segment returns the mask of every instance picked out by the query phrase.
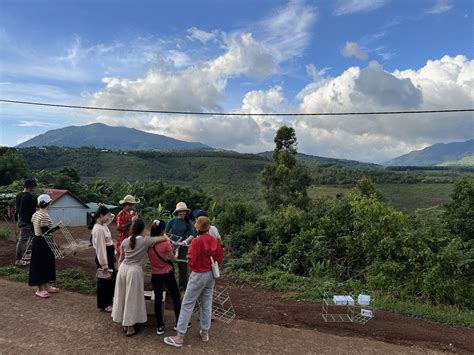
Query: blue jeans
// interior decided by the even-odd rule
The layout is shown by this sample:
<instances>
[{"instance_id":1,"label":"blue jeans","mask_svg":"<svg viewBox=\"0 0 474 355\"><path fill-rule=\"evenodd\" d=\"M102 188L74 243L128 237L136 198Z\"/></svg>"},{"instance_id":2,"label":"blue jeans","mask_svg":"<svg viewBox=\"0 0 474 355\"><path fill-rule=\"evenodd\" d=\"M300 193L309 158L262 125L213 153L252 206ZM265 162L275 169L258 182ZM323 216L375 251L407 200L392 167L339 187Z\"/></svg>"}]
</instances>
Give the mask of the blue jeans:
<instances>
[{"instance_id":1,"label":"blue jeans","mask_svg":"<svg viewBox=\"0 0 474 355\"><path fill-rule=\"evenodd\" d=\"M182 301L181 309L177 326L177 330L178 334L184 336L186 333L188 324L190 320L195 307L195 305L198 299L200 300L200 329L206 332L209 330L211 323L212 307L212 303L215 281L211 271L201 273L197 272L192 272L190 276L184 297Z\"/></svg>"}]
</instances>

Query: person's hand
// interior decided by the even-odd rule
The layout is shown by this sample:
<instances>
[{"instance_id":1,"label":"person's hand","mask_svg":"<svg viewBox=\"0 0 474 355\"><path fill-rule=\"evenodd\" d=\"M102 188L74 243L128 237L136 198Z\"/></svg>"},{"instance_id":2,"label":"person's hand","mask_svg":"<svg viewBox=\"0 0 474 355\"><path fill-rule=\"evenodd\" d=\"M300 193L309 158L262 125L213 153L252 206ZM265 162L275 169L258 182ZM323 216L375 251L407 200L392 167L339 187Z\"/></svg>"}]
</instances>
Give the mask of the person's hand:
<instances>
[{"instance_id":1,"label":"person's hand","mask_svg":"<svg viewBox=\"0 0 474 355\"><path fill-rule=\"evenodd\" d=\"M102 266L102 270L106 272L107 270L108 272L108 266Z\"/></svg>"},{"instance_id":2,"label":"person's hand","mask_svg":"<svg viewBox=\"0 0 474 355\"><path fill-rule=\"evenodd\" d=\"M138 218L138 216L136 215L134 215L131 220L134 221L136 221Z\"/></svg>"}]
</instances>

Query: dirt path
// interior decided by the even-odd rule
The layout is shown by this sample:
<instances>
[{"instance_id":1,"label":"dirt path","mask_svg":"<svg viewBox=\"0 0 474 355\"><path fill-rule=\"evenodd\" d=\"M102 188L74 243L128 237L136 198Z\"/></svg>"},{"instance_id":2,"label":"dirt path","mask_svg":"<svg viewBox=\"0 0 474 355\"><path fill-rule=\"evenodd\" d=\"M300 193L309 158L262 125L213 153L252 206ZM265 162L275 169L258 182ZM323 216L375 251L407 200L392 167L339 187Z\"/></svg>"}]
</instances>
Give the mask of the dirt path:
<instances>
[{"instance_id":1,"label":"dirt path","mask_svg":"<svg viewBox=\"0 0 474 355\"><path fill-rule=\"evenodd\" d=\"M35 298L31 288L24 284L0 279L0 296L2 328L0 335L0 353L5 354L34 353L117 353L122 352L143 353L147 352L162 353L232 353L236 354L253 353L292 353L299 354L314 353L323 354L348 353L437 354L433 350L389 344L373 340L350 337L341 337L312 330L286 328L274 325L261 324L240 320L235 321L228 326L216 321L213 325L210 344L203 344L197 335L198 323L195 318L184 349L174 349L162 344L162 338L154 335L154 325L143 326L141 333L131 338L125 337L120 331L120 327L112 323L109 315L96 310L94 297L64 291L46 300Z\"/></svg>"}]
</instances>

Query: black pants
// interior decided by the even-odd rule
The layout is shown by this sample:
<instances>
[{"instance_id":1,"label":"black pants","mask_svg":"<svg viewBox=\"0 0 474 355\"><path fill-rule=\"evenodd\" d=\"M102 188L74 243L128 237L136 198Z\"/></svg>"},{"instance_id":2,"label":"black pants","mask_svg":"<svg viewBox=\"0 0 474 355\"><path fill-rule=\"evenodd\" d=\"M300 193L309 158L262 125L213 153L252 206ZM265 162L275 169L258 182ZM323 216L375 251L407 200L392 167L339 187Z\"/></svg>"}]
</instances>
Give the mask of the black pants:
<instances>
[{"instance_id":1,"label":"black pants","mask_svg":"<svg viewBox=\"0 0 474 355\"><path fill-rule=\"evenodd\" d=\"M114 265L115 259L114 252L115 254L115 249L113 245L106 247L107 255L108 266L109 270L113 270L111 279L97 279L97 307L100 309L104 309L111 305L112 305L114 293L116 274L115 266ZM95 260L97 268L102 268L96 256Z\"/></svg>"},{"instance_id":2,"label":"black pants","mask_svg":"<svg viewBox=\"0 0 474 355\"><path fill-rule=\"evenodd\" d=\"M174 274L174 270L164 274L152 274L152 283L154 291L155 297L154 307L155 309L155 314L157 322L157 327L160 327L164 325L163 318L162 310L162 306L163 298L162 298L164 287L168 290L171 297L173 301L175 317L176 317L176 324L178 320L180 312L181 304L180 294L176 280Z\"/></svg>"},{"instance_id":3,"label":"black pants","mask_svg":"<svg viewBox=\"0 0 474 355\"><path fill-rule=\"evenodd\" d=\"M189 265L185 262L178 262L179 289L187 290L186 289L189 277L188 266ZM178 252L178 259L186 259L187 257L188 247L182 246L180 246Z\"/></svg>"}]
</instances>

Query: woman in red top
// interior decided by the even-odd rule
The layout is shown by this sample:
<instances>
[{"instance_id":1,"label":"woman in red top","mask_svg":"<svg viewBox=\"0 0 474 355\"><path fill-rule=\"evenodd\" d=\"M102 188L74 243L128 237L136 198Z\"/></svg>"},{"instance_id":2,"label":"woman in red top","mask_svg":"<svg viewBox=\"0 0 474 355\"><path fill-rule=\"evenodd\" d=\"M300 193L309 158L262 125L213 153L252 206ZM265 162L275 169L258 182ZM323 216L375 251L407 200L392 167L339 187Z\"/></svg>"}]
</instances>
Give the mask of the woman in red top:
<instances>
[{"instance_id":1,"label":"woman in red top","mask_svg":"<svg viewBox=\"0 0 474 355\"><path fill-rule=\"evenodd\" d=\"M184 337L197 300L200 299L200 333L202 341L206 342L209 341L209 330L211 323L212 303L215 280L211 270L211 257L221 265L224 257L224 251L217 239L209 234L210 224L209 218L202 216L197 219L195 226L198 236L192 242L188 252L188 264L192 271L188 283L182 304L177 326L177 335L172 337L165 337L164 342L169 345L177 347L182 347L184 342Z\"/></svg>"},{"instance_id":2,"label":"woman in red top","mask_svg":"<svg viewBox=\"0 0 474 355\"><path fill-rule=\"evenodd\" d=\"M121 245L123 241L130 236L130 229L132 224L138 217L133 209L137 203L141 201L130 195L126 195L123 200L119 202L122 206L122 210L118 213L116 221L117 227L119 234L116 242L116 246L117 260L120 256Z\"/></svg>"},{"instance_id":3,"label":"woman in red top","mask_svg":"<svg viewBox=\"0 0 474 355\"><path fill-rule=\"evenodd\" d=\"M173 264L177 259L177 253L173 254L173 248L171 242L159 243L148 249L148 256L150 261L152 273L152 281L155 297L154 307L157 324L156 334L160 335L164 334L165 328L162 311L163 295L164 286L168 290L173 301L175 316L177 321L179 317L181 305L180 293L174 273L174 268ZM150 233L152 237L163 236L165 233L166 223L161 220L154 220Z\"/></svg>"}]
</instances>

